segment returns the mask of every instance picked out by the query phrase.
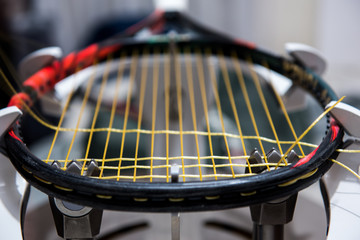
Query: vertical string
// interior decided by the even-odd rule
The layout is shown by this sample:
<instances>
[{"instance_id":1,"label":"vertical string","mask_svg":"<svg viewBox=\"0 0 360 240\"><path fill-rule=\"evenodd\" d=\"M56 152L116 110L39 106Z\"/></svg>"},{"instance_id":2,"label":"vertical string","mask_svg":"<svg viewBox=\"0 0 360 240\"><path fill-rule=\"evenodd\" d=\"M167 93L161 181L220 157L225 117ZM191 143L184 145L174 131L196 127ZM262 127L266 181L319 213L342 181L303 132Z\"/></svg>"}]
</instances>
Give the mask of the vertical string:
<instances>
[{"instance_id":1,"label":"vertical string","mask_svg":"<svg viewBox=\"0 0 360 240\"><path fill-rule=\"evenodd\" d=\"M183 175L184 177L185 173L184 160L183 133L183 124L182 105L182 85L181 80L182 82L181 75L181 68L180 63L178 58L179 58L175 44L173 49L175 69L176 89L177 96L178 110L179 129L180 141L181 159ZM184 180L185 182L185 177Z\"/></svg>"},{"instance_id":2,"label":"vertical string","mask_svg":"<svg viewBox=\"0 0 360 240\"><path fill-rule=\"evenodd\" d=\"M213 64L209 61L211 61L211 51L212 50L208 49L206 50L206 54L208 61L208 65L210 77L211 82L214 95L216 104L218 110L219 118L221 123L222 131L227 153L228 154L228 158L233 178L235 178L235 173L233 168L231 155L228 142L225 133L226 133L224 121L223 117L222 112L219 94L217 86L216 75L215 70Z\"/></svg>"},{"instance_id":3,"label":"vertical string","mask_svg":"<svg viewBox=\"0 0 360 240\"><path fill-rule=\"evenodd\" d=\"M71 100L74 92L74 89L72 89L72 90L68 96L62 112L57 126L55 132L50 148L46 159L45 162L48 163L51 155L57 138L63 121L70 103ZM65 161L65 166L63 167L66 167L66 163Z\"/></svg>"},{"instance_id":4,"label":"vertical string","mask_svg":"<svg viewBox=\"0 0 360 240\"><path fill-rule=\"evenodd\" d=\"M110 118L108 126L106 139L103 153L101 170L100 171L100 177L103 176L103 173L105 165L105 161L106 157L112 128L116 111L118 100L121 85L123 77L123 73L125 66L125 53L123 52L121 57L120 58L117 75L115 90L114 96L111 109Z\"/></svg>"},{"instance_id":5,"label":"vertical string","mask_svg":"<svg viewBox=\"0 0 360 240\"><path fill-rule=\"evenodd\" d=\"M70 102L74 93L76 88L74 84L70 93L69 94L62 112L57 126L55 132L50 148L46 159L45 162L48 163L54 147L57 138L62 124L66 114L69 107ZM67 159L71 149L72 148L69 148L67 158L65 159L64 168L66 168L68 161L68 159ZM79 69L77 68L75 72L76 73L77 73ZM78 129L78 126L75 128ZM73 76L76 77L76 76L77 75ZM71 145L69 146L71 147Z\"/></svg>"},{"instance_id":6,"label":"vertical string","mask_svg":"<svg viewBox=\"0 0 360 240\"><path fill-rule=\"evenodd\" d=\"M95 75L96 71L95 68L98 66L95 64L93 73L87 85L80 110L77 121L73 136L71 142L65 159L65 163L68 161L69 157L71 151L77 135L79 126L82 119L83 114L86 106L88 102L88 98L93 85L95 79ZM85 160L84 164L86 162L86 158Z\"/></svg>"},{"instance_id":7,"label":"vertical string","mask_svg":"<svg viewBox=\"0 0 360 240\"><path fill-rule=\"evenodd\" d=\"M260 81L257 74L253 68L253 67L250 68L250 73L254 82L261 101L266 114L268 120L275 138L277 144L281 155L282 157L283 153L282 148L278 138L277 132L273 123L271 115L264 96L260 83ZM251 67L253 64L250 58L246 60L250 63ZM287 166L287 162L284 158L284 162Z\"/></svg>"},{"instance_id":8,"label":"vertical string","mask_svg":"<svg viewBox=\"0 0 360 240\"><path fill-rule=\"evenodd\" d=\"M200 178L200 181L202 181L202 174L201 167L200 154L198 137L197 132L197 127L196 112L195 108L194 91L193 80L192 65L191 60L190 49L186 48L185 53L187 54L186 59L186 74L188 82L189 94L191 111L192 115L193 127L195 133L194 134L197 152L198 166Z\"/></svg>"},{"instance_id":9,"label":"vertical string","mask_svg":"<svg viewBox=\"0 0 360 240\"><path fill-rule=\"evenodd\" d=\"M261 150L262 151L265 163L267 163L268 163L266 155L260 136L258 129L253 111L248 94L245 82L243 76L240 64L238 60L236 52L232 52L232 59L240 86L246 103L251 119L254 128ZM270 167L266 164L268 169L270 171Z\"/></svg>"},{"instance_id":10,"label":"vertical string","mask_svg":"<svg viewBox=\"0 0 360 240\"><path fill-rule=\"evenodd\" d=\"M274 87L273 80L270 73L272 73L271 72L267 63L264 63L264 66L268 69L270 76L270 85L272 89L275 94L277 100L289 126L295 140L296 142L298 138L296 133L289 116L284 103L281 97ZM303 157L305 156L305 154L300 143L298 143L298 146Z\"/></svg>"},{"instance_id":11,"label":"vertical string","mask_svg":"<svg viewBox=\"0 0 360 240\"><path fill-rule=\"evenodd\" d=\"M145 48L142 58L141 76L140 91L139 107L139 111L137 127L138 132L137 133L136 143L134 169L134 176L133 181L135 182L136 181L137 163L138 152L140 135L140 131L142 119L144 102L146 85L147 83L148 60L149 57L148 50L146 49Z\"/></svg>"},{"instance_id":12,"label":"vertical string","mask_svg":"<svg viewBox=\"0 0 360 240\"><path fill-rule=\"evenodd\" d=\"M202 59L202 55L199 49L196 49L195 54L196 52L196 63L198 76L200 87L202 102L204 112L205 122L206 120L207 133L211 158L215 180L217 180L217 173L215 161L213 151L213 147L212 142L210 125L209 120L209 115L207 103L207 97L205 85L204 69Z\"/></svg>"},{"instance_id":13,"label":"vertical string","mask_svg":"<svg viewBox=\"0 0 360 240\"><path fill-rule=\"evenodd\" d=\"M90 94L90 92L92 88L96 78L96 68L98 67L97 62L98 61L95 61L93 66L94 70L92 74L91 78L88 84L84 97L84 101L88 102L88 97ZM84 159L84 161L82 165L81 174L82 176L84 173L87 160L87 155Z\"/></svg>"},{"instance_id":14,"label":"vertical string","mask_svg":"<svg viewBox=\"0 0 360 240\"><path fill-rule=\"evenodd\" d=\"M156 121L157 101L158 90L159 72L159 50L155 49L154 53L153 68L153 79L152 100L152 118L151 139L151 151L150 155L151 159L150 166L150 182L154 181L153 180L153 164L154 158L153 160L154 154L154 147L155 131Z\"/></svg>"},{"instance_id":15,"label":"vertical string","mask_svg":"<svg viewBox=\"0 0 360 240\"><path fill-rule=\"evenodd\" d=\"M235 120L237 127L243 150L244 155L246 156L247 154L246 147L244 141L243 135L237 111L233 93L231 85L228 71L224 57L223 52L219 49L218 56L220 60L220 65L225 85L228 95L231 106L235 119ZM251 167L249 161L247 161L249 172L252 173L251 171Z\"/></svg>"},{"instance_id":16,"label":"vertical string","mask_svg":"<svg viewBox=\"0 0 360 240\"><path fill-rule=\"evenodd\" d=\"M130 70L130 84L127 95L125 111L123 128L120 152L118 168L117 175L117 180L121 179L120 178L121 166L124 148L125 137L126 133L128 119L131 101L132 92L133 90L133 86L135 81L136 71L138 60L138 50L135 49L132 53L132 56Z\"/></svg>"},{"instance_id":17,"label":"vertical string","mask_svg":"<svg viewBox=\"0 0 360 240\"><path fill-rule=\"evenodd\" d=\"M168 56L164 59L164 81L165 101L165 129L166 135L165 133L166 141L166 180L168 183L169 179L169 170L168 166L169 162L169 124L170 104L170 55L166 55Z\"/></svg>"},{"instance_id":18,"label":"vertical string","mask_svg":"<svg viewBox=\"0 0 360 240\"><path fill-rule=\"evenodd\" d=\"M95 126L99 112L102 101L103 94L107 81L107 76L104 74L102 78L101 84L98 97L96 103L93 117L89 134L85 155L85 159L88 159L88 155L89 153L92 140ZM105 72L109 72L110 64L111 63L110 58L108 58L106 64L106 68L109 70L105 70Z\"/></svg>"}]
</instances>

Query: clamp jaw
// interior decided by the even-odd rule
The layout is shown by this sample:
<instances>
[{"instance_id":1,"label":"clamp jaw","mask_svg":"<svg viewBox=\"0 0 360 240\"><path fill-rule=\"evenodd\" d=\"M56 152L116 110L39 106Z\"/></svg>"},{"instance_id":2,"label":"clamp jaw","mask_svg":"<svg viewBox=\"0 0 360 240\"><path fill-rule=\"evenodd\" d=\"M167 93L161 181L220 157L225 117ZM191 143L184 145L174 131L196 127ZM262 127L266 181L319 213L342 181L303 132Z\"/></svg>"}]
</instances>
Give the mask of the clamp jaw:
<instances>
[{"instance_id":1,"label":"clamp jaw","mask_svg":"<svg viewBox=\"0 0 360 240\"><path fill-rule=\"evenodd\" d=\"M49 197L49 200L56 228L59 236L65 239L94 239L96 235L98 235L100 231L102 217L103 211L100 209L96 209L89 207L80 205L62 200L57 198ZM100 171L96 162L93 160L88 164L86 175L90 176L94 176L99 175ZM76 174L81 174L81 163L75 160L68 164L66 171ZM55 161L52 166L56 168L60 168L60 163Z\"/></svg>"},{"instance_id":2,"label":"clamp jaw","mask_svg":"<svg viewBox=\"0 0 360 240\"><path fill-rule=\"evenodd\" d=\"M32 75L41 69L52 64L55 61L60 59L63 55L61 48L53 46L54 47L48 47L40 49L31 53L24 58L19 64L18 70L20 75L21 80L24 81ZM60 116L61 112L61 102L60 98L57 93L56 89L44 95L40 101L40 103L44 112L52 116Z\"/></svg>"}]
</instances>

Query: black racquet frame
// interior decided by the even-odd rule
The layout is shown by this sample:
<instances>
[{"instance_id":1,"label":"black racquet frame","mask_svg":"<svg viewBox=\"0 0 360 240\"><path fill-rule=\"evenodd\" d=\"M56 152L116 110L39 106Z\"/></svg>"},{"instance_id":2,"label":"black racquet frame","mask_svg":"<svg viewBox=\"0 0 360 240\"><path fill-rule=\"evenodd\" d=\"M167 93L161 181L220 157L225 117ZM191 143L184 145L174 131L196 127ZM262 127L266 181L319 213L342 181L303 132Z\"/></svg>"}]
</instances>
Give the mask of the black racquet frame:
<instances>
[{"instance_id":1,"label":"black racquet frame","mask_svg":"<svg viewBox=\"0 0 360 240\"><path fill-rule=\"evenodd\" d=\"M157 183L123 182L85 177L70 173L53 167L45 163L32 154L17 133L20 126L18 122L5 137L8 155L16 169L30 184L51 196L76 203L98 208L133 211L150 212L175 212L217 210L251 205L261 203L291 195L307 187L320 179L330 169L332 162L327 160L337 156L335 151L342 142L343 131L333 120L329 127L328 132L319 146L307 159L275 170L251 176L224 180L197 182L169 183ZM148 48L150 55L155 48L165 52L167 47L169 39L165 37L156 41L150 40L138 40L133 38L136 32L145 27L153 26L154 32L161 25L163 30L173 28L180 32L189 32L193 34L172 39L177 45L179 52L183 52L185 48L196 49L221 49L225 56L231 56L231 51L236 51L238 59L245 59L250 55L253 62L261 65L266 61L269 68L289 78L296 84L312 94L323 108L329 102L337 99L333 91L323 80L308 69L290 60L269 53L257 48L252 44L237 40L215 33L194 23L182 14L175 12L166 13L162 12L157 12L149 18L131 28L123 34L99 44L95 44L83 51L73 53L61 60L46 68L46 72L51 72L49 79L39 85L33 80L25 82L24 97L13 98L11 105L15 105L21 108L25 103L30 105L45 93L53 88L56 83L65 77L75 72L75 65L82 64L84 68L91 65L94 59L103 61L110 52L114 56L125 49L129 50Z\"/></svg>"}]
</instances>

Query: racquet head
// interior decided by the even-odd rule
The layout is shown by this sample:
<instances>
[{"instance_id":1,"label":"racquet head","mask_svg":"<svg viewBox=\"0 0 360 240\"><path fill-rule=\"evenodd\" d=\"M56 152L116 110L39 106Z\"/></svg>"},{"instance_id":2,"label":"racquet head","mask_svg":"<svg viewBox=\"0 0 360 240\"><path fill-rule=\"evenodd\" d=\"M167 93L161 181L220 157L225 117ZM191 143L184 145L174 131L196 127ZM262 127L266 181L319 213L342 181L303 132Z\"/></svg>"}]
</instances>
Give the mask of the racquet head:
<instances>
[{"instance_id":1,"label":"racquet head","mask_svg":"<svg viewBox=\"0 0 360 240\"><path fill-rule=\"evenodd\" d=\"M179 13L157 11L147 19L131 27L123 34L73 53L40 70L23 83L24 91L13 96L9 104L30 113L40 122L52 131L51 138L46 145L46 154L36 155L27 147L20 134L21 121L14 125L5 137L8 154L16 169L33 185L51 196L89 206L110 209L138 211L191 211L223 209L261 203L294 194L318 180L333 164L328 160L342 141L343 131L334 120L325 117L313 127L312 122L318 116L322 114L327 103L338 98L327 84L310 70L296 62L263 50L252 44L215 33L198 25ZM51 124L35 114L32 108L34 102L60 86L64 81L70 90L63 102L62 112L56 124ZM295 90L305 96L305 106L288 111L287 104L295 101Z\"/></svg>"}]
</instances>

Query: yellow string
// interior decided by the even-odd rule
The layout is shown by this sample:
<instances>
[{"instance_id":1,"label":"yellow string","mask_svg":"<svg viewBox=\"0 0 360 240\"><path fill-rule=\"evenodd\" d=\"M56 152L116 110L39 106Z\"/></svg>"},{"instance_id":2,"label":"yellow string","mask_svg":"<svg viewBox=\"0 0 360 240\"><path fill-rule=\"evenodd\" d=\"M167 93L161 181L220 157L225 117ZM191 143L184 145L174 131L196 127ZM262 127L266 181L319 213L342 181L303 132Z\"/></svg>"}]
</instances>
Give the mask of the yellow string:
<instances>
[{"instance_id":1,"label":"yellow string","mask_svg":"<svg viewBox=\"0 0 360 240\"><path fill-rule=\"evenodd\" d=\"M182 106L181 65L178 61L178 55L175 53L175 66L176 94L179 111L179 130L169 130L170 70L168 58L164 59L165 108L166 130L155 130L156 122L157 87L159 75L159 61L154 60L153 85L152 130L140 129L142 116L144 96L146 85L146 77L144 72L145 66L143 66L140 94L138 127L135 129L126 129L126 123L129 115L131 95L137 68L136 66L138 59L137 52L133 53L130 74L130 88L127 97L125 113L125 117L123 129L113 129L112 124L116 107L116 101L117 97L113 99L112 112L112 116L108 127L104 128L95 128L95 123L101 106L102 90L100 89L99 99L97 101L91 129L79 128L79 123L85 107L88 97L90 85L86 90L82 105L75 128L65 128L61 127L64 118L68 108L73 92L69 95L57 126L52 125L45 122L33 113L37 120L44 125L56 131L46 162L52 161L50 158L58 133L62 131L73 131L73 137L65 159L60 161L64 162L66 166L77 132L86 132L90 133L87 148L84 159L79 161L89 161L88 156L90 146L93 133L98 132L106 131L108 136L103 158L95 161L102 161L103 165L100 169L118 169L118 176L106 176L106 179L131 179L135 181L138 179L150 178L150 182L155 178L169 179L168 166L169 168L169 161L182 159L182 173L180 176L184 179L187 177L194 179L195 175L189 174L185 174L185 169L192 168L199 168L200 174L195 176L201 179L212 177L216 179L219 177L239 177L243 175L233 173L233 166L249 167L248 165L242 164L233 164L232 159L247 159L244 140L247 139L254 139L260 142L269 142L279 144L294 144L291 148L297 144L301 150L301 146L307 146L316 147L316 145L300 141L310 129L305 132L298 138L289 118L288 121L296 141L280 141L275 135L274 139L262 137L258 134L255 136L242 136L240 121L237 115L236 107L226 64L223 54L219 53L220 65L232 109L239 134L226 133L221 107L215 70L210 60L211 54L208 48L206 56L208 61L209 79L211 85L222 126L222 132L211 132L208 116L208 111L204 72L202 64L203 60L199 50L197 50L196 60L197 72L200 85L201 95L207 129L207 131L198 131L195 107L193 76L190 55L190 51L187 49L186 74L188 83L190 103L194 131L184 131L182 124ZM106 159L107 146L109 142L110 133L122 133L123 135L120 158ZM125 133L137 133L137 141L135 158L124 158L122 152L125 140ZM150 157L138 158L138 151L140 134L151 134L152 138L151 143L151 152ZM214 156L211 138L213 136L223 136L227 148L228 156ZM197 156L184 156L183 151L183 141L182 139L184 135L192 135L195 137L197 152ZM166 134L166 157L154 156L155 134ZM169 157L169 135L180 135L181 141L181 156ZM233 138L241 140L245 152L244 156L231 156L229 147L227 142L228 138ZM207 136L209 140L210 156L200 156L198 141L198 136ZM228 167L232 169L231 174L217 174L216 167ZM136 168L143 169L151 169L150 175L140 176L136 176ZM120 176L120 170L134 168L134 176ZM153 175L153 169L166 168L167 172L166 176ZM157 166L152 166L154 158L161 160L166 160L166 164ZM201 173L201 167L213 168L213 174L205 174ZM119 167L104 166L104 163L111 161L119 161ZM138 161L151 160L151 166L138 166ZM214 158L218 159L229 160L229 163L215 165ZM130 161L134 162L134 166L121 166L121 161ZM260 89L259 94L263 95L259 81L253 76L255 84ZM189 164L185 165L184 160L197 160L197 164ZM211 159L213 164L202 164L201 160ZM280 100L279 102L287 119L288 117L285 108ZM355 150L337 150L340 152L360 152ZM110 74L105 71L102 84L106 85L105 75ZM269 122L271 118L270 113L265 103L264 107L269 112L268 116ZM264 163L262 166L270 167L275 164ZM237 64L241 72L239 63L233 63L237 71ZM244 81L242 89L247 92ZM121 71L119 67L118 77L122 75ZM240 74L236 72L240 82L241 82ZM254 118L253 124L256 129L256 123ZM275 167L283 166L280 162ZM250 99L247 106L251 108ZM287 155L289 149L287 153L283 154L283 158ZM234 62L236 56L232 56ZM16 92L12 87L11 91ZM1 75L5 78L1 70ZM265 97L261 100L265 102ZM89 85L92 84L90 79ZM125 65L122 61L121 65Z\"/></svg>"},{"instance_id":2,"label":"yellow string","mask_svg":"<svg viewBox=\"0 0 360 240\"><path fill-rule=\"evenodd\" d=\"M72 89L72 90L68 96L64 107L60 117L60 119L58 123L58 126L55 132L50 148L45 162L48 162L52 153L55 143L59 133L59 129L62 124L63 121L71 101L74 91L74 85ZM65 163L64 167L68 166L67 165L67 161L65 161Z\"/></svg>"},{"instance_id":3,"label":"yellow string","mask_svg":"<svg viewBox=\"0 0 360 240\"><path fill-rule=\"evenodd\" d=\"M284 103L281 97L277 91L276 91L274 86L272 77L270 75L270 85L272 89L275 94L277 101L278 102L283 113L292 133L295 140L297 140L297 135L291 121L287 111ZM301 144L298 144L298 146L303 157L305 156L305 154L301 146ZM270 74L271 72L266 62L264 65L268 70Z\"/></svg>"},{"instance_id":4,"label":"yellow string","mask_svg":"<svg viewBox=\"0 0 360 240\"><path fill-rule=\"evenodd\" d=\"M140 88L139 111L137 127L139 130L141 127L143 111L144 104L145 92L147 81L148 59L149 58L148 51L146 48L142 56L141 79ZM137 163L138 152L139 146L140 133L138 131L136 141L135 157L134 166L134 182L136 181Z\"/></svg>"},{"instance_id":5,"label":"yellow string","mask_svg":"<svg viewBox=\"0 0 360 240\"><path fill-rule=\"evenodd\" d=\"M114 96L111 109L109 124L109 129L111 129L113 124L117 106L120 89L123 77L123 73L124 71L125 65L123 60L125 59L125 53L123 53L120 59L119 64L117 75L115 90ZM108 129L107 133L104 150L103 155L102 164L100 172L100 176L103 176L104 164L105 166L105 160L108 148L111 133ZM109 70L104 73L104 79L108 79L109 74Z\"/></svg>"},{"instance_id":6,"label":"yellow string","mask_svg":"<svg viewBox=\"0 0 360 240\"><path fill-rule=\"evenodd\" d=\"M342 163L334 159L330 159L331 161L337 164L342 167L348 171L360 180L360 175L354 171L349 167Z\"/></svg>"},{"instance_id":7,"label":"yellow string","mask_svg":"<svg viewBox=\"0 0 360 240\"><path fill-rule=\"evenodd\" d=\"M153 77L152 106L152 120L151 139L151 150L150 157L151 155L150 162L150 182L154 181L153 180L153 176L152 178L153 172L153 168L154 146L155 132L154 134L156 123L156 119L157 99L158 90L159 72L159 50L155 48L155 55L153 65Z\"/></svg>"},{"instance_id":8,"label":"yellow string","mask_svg":"<svg viewBox=\"0 0 360 240\"><path fill-rule=\"evenodd\" d=\"M203 135L207 134L208 138L210 153L212 157L213 155L212 137L211 132L209 118L209 114L208 110L207 101L206 91L205 84L204 69L202 61L201 54L199 49L197 49L196 52L196 63L198 76L200 87L202 102L204 113L204 115L206 123L207 131L208 132ZM215 180L217 180L217 174L215 161L213 156L211 159L213 167L213 171L215 176ZM199 133L196 134L199 135Z\"/></svg>"},{"instance_id":9,"label":"yellow string","mask_svg":"<svg viewBox=\"0 0 360 240\"><path fill-rule=\"evenodd\" d=\"M254 81L255 85L256 88L261 101L268 120L275 138L277 143L277 145L281 155L283 155L282 147L281 146L278 137L277 132L274 125L271 115L264 96L257 73L255 72L253 67L250 68L250 73ZM250 58L246 60L248 61L246 62L250 63L250 66L253 66L252 60ZM287 162L284 158L284 162L287 166Z\"/></svg>"},{"instance_id":10,"label":"yellow string","mask_svg":"<svg viewBox=\"0 0 360 240\"><path fill-rule=\"evenodd\" d=\"M19 80L19 77L17 73L15 68L14 67L11 63L10 59L7 57L2 48L0 48L0 59L2 59L5 64L6 68L7 69L8 69L11 75L15 81L18 87L21 88L21 84ZM17 93L13 91L15 90L12 90L13 94L15 94ZM12 88L12 86L8 84L8 86Z\"/></svg>"},{"instance_id":11,"label":"yellow string","mask_svg":"<svg viewBox=\"0 0 360 240\"><path fill-rule=\"evenodd\" d=\"M16 94L17 92L13 86L12 86L10 82L1 68L0 69L0 74L2 78L10 89L13 94Z\"/></svg>"},{"instance_id":12,"label":"yellow string","mask_svg":"<svg viewBox=\"0 0 360 240\"><path fill-rule=\"evenodd\" d=\"M244 141L243 135L237 111L234 97L230 81L229 75L224 57L223 53L220 49L219 51L218 56L220 60L220 65L225 84L229 99L231 106L235 119L235 120L241 141L242 146L244 154L245 155L247 155L246 147ZM248 168L250 173L252 173L251 170L250 164L247 160L248 164Z\"/></svg>"},{"instance_id":13,"label":"yellow string","mask_svg":"<svg viewBox=\"0 0 360 240\"><path fill-rule=\"evenodd\" d=\"M356 150L344 149L338 149L335 151L342 153L360 153L360 150Z\"/></svg>"},{"instance_id":14,"label":"yellow string","mask_svg":"<svg viewBox=\"0 0 360 240\"><path fill-rule=\"evenodd\" d=\"M134 51L132 54L132 60L130 68L130 84L129 89L127 95L124 120L123 126L123 130L125 130L127 127L127 123L129 114L131 98L133 87L135 81L136 71L138 60L138 52L139 51L135 50ZM125 139L125 135L126 135L125 131L123 131L122 136L120 152L120 158L118 166L119 168L117 174L118 178L120 176L120 172L124 147Z\"/></svg>"},{"instance_id":15,"label":"yellow string","mask_svg":"<svg viewBox=\"0 0 360 240\"><path fill-rule=\"evenodd\" d=\"M217 168L228 168L232 166L237 167L248 167L248 165L247 164L235 163L237 164L222 163L224 164L219 164L218 163ZM263 167L267 166L274 167L278 164L276 163L261 163L257 164L252 164L253 167ZM206 160L212 158L210 157L215 157L220 159L227 160L227 157L221 156L206 156L201 158L201 160ZM198 168L199 164L195 163L197 164L189 164L184 167L186 168ZM212 164L201 163L200 167L209 168L213 168ZM109 166L104 166L104 169L108 169L117 170L118 168L119 167L115 166L107 165ZM153 166L154 169L165 168L169 166L165 165L159 165ZM138 168L147 169L151 169L151 166L141 165L140 165L136 167ZM122 160L125 161L130 162L134 162L134 158L124 158L123 156ZM107 159L106 162L114 162L119 160L119 158L110 158L112 159ZM150 160L150 157L146 157L142 158L138 158L138 161L146 161ZM234 159L245 159L249 157L250 156L239 156L237 157L232 158ZM121 169L133 169L132 165L128 166L122 166ZM189 157L189 159L196 160L198 156L183 156L185 157ZM179 157L172 157L169 159L174 160L178 160L181 158ZM102 162L102 159L92 159L98 162ZM80 158L77 160L82 161L86 161L89 159L82 159ZM165 160L167 158L163 157L159 157L159 159ZM58 162L65 162L65 160L59 159ZM280 166L284 166L286 165L282 163Z\"/></svg>"},{"instance_id":16,"label":"yellow string","mask_svg":"<svg viewBox=\"0 0 360 240\"><path fill-rule=\"evenodd\" d=\"M10 36L0 32L0 38L12 44L16 41L20 43L23 43L25 38L26 43L32 45L37 49L40 49L46 46L42 43L36 41L32 39L26 38L22 36L18 36L14 35ZM18 77L23 77L18 74L16 69L13 65L10 60L2 49L0 49L0 58L2 59L14 80L19 89L22 89L21 79ZM40 113L40 112L35 109L33 112L25 103L22 104L24 105L26 112L27 112L36 120L43 125L46 126L48 125L54 127L51 129L55 130L58 128L55 126L53 126L41 118L43 118ZM9 80L7 79L3 73L1 73L4 79L7 86L9 87L12 94L8 94L10 96L17 93L17 92L13 87ZM1 68L0 71L2 72Z\"/></svg>"},{"instance_id":17,"label":"yellow string","mask_svg":"<svg viewBox=\"0 0 360 240\"><path fill-rule=\"evenodd\" d=\"M242 72L241 68L236 52L232 52L232 59L238 79L243 95L245 101L249 112L252 123L253 126L262 152L263 154L264 160L267 164L268 163L266 155L260 136L257 126L257 125L253 111L248 94L246 86ZM270 170L269 166L267 170Z\"/></svg>"},{"instance_id":18,"label":"yellow string","mask_svg":"<svg viewBox=\"0 0 360 240\"><path fill-rule=\"evenodd\" d=\"M180 146L181 154L181 158L182 168L183 174L185 174L184 161L183 154L184 156L183 137L183 122L182 103L182 97L181 68L180 62L178 58L178 55L176 46L174 44L174 58L175 70L176 90L177 96L178 110L179 128ZM201 174L201 170L200 173ZM200 176L201 179L201 175Z\"/></svg>"},{"instance_id":19,"label":"yellow string","mask_svg":"<svg viewBox=\"0 0 360 240\"><path fill-rule=\"evenodd\" d=\"M223 133L211 132L210 131L208 115L208 109L206 100L206 96L204 79L201 57L197 56L197 64L200 86L204 108L205 116L207 127L207 132L197 131L183 131L183 135L191 135L196 134L198 135L209 136L210 150L212 153L211 136L218 136L223 135ZM172 130L167 130L149 131L145 129L133 129L125 130L121 129L105 128L94 128L94 120L91 129L84 129L82 128L76 129L80 132L90 132L88 133L97 132L101 132L108 131L116 133L130 133L139 132L145 134L171 134L178 135L180 131ZM34 113L30 115L35 118L38 122L47 127L53 130L59 129L59 131L76 131L72 128L59 128L53 125L49 124L45 122L40 119L36 118L37 117ZM277 141L267 138L263 137L251 136L243 136L244 139L258 139L272 143ZM9 86L14 94L17 93L5 76L0 68L0 73L3 78ZM298 144L315 148L317 146L314 144L299 141ZM229 133L225 133L225 137L239 138L239 136ZM293 141L280 141L280 144L288 144L293 143ZM31 109L25 105L27 112L32 113ZM98 100L96 110L101 102ZM280 102L283 108L284 106L282 101L278 101ZM350 150L337 150L340 151L352 151ZM287 113L285 107L283 112ZM198 55L199 55L199 50L197 50ZM289 119L289 125L291 122ZM95 110L95 115L97 115L96 112ZM154 89L158 89L154 87ZM290 129L294 129L293 127ZM86 152L88 153L88 149ZM87 153L85 156L87 157Z\"/></svg>"},{"instance_id":20,"label":"yellow string","mask_svg":"<svg viewBox=\"0 0 360 240\"><path fill-rule=\"evenodd\" d=\"M221 123L222 131L225 135L226 130L225 131L225 126L221 107L219 94L217 86L215 70L212 63L210 62L211 60L211 50L209 49L206 50L206 55L208 62L208 66L209 70L210 78L215 99L217 109L218 109L219 118ZM224 135L223 135L226 148L229 159L228 159L230 164L232 164L231 154L226 136ZM234 178L235 176L235 175L233 167L231 165L231 171Z\"/></svg>"},{"instance_id":21,"label":"yellow string","mask_svg":"<svg viewBox=\"0 0 360 240\"><path fill-rule=\"evenodd\" d=\"M197 130L197 123L195 106L194 93L193 79L192 66L191 60L190 49L186 49L185 51L188 56L187 55L186 66L186 74L188 82L189 94L191 111L192 115L193 126L195 133ZM200 165L201 164L200 157L200 152L199 148L198 135L194 134L195 141L196 145L197 154L199 167L197 168L199 169L200 181L202 181L202 173Z\"/></svg>"},{"instance_id":22,"label":"yellow string","mask_svg":"<svg viewBox=\"0 0 360 240\"><path fill-rule=\"evenodd\" d=\"M22 106L24 106L26 112L34 119L42 125L52 130L65 131L73 131L73 129L69 130L71 129L64 128L50 124L37 115L34 111L32 111L30 107L24 102L23 102L21 98L20 101L22 102ZM10 89L10 90L14 95L18 93L12 85L9 80L5 75L2 69L0 69L0 74L2 78Z\"/></svg>"},{"instance_id":23,"label":"yellow string","mask_svg":"<svg viewBox=\"0 0 360 240\"><path fill-rule=\"evenodd\" d=\"M77 136L79 126L82 119L83 114L86 106L88 102L88 98L91 91L92 86L95 79L95 70L94 71L90 80L86 88L86 89L82 103L75 129L70 145L66 156L66 162L68 159L74 143L75 142L76 134ZM97 65L95 65L95 68L96 68ZM76 76L77 75L73 76L76 77Z\"/></svg>"},{"instance_id":24,"label":"yellow string","mask_svg":"<svg viewBox=\"0 0 360 240\"><path fill-rule=\"evenodd\" d=\"M102 79L99 92L99 96L98 96L96 104L92 121L90 130L89 131L89 136L88 140L85 154L85 158L88 158L88 156L90 148L92 141L93 135L95 131L94 130L95 126L98 116L99 113L103 95L107 80L107 74L104 74L102 78ZM108 58L106 64L106 72L109 72L110 68L111 60L112 59Z\"/></svg>"},{"instance_id":25,"label":"yellow string","mask_svg":"<svg viewBox=\"0 0 360 240\"><path fill-rule=\"evenodd\" d=\"M165 126L166 132L165 130L166 140L166 166L170 165L169 164L169 121L170 101L170 63L171 59L169 54L164 61L164 81L165 101ZM168 183L169 179L169 170L170 169L166 168L166 180ZM184 180L185 182L185 177Z\"/></svg>"},{"instance_id":26,"label":"yellow string","mask_svg":"<svg viewBox=\"0 0 360 240\"><path fill-rule=\"evenodd\" d=\"M288 149L279 161L278 166L282 160L283 162L283 158L285 158L290 152L294 147L294 146L298 144L301 139L319 122L324 116L328 113L340 102L346 97L344 96L338 100L334 105L326 109L320 116L316 118L313 122L299 137ZM278 167L277 165L276 169Z\"/></svg>"}]
</instances>

